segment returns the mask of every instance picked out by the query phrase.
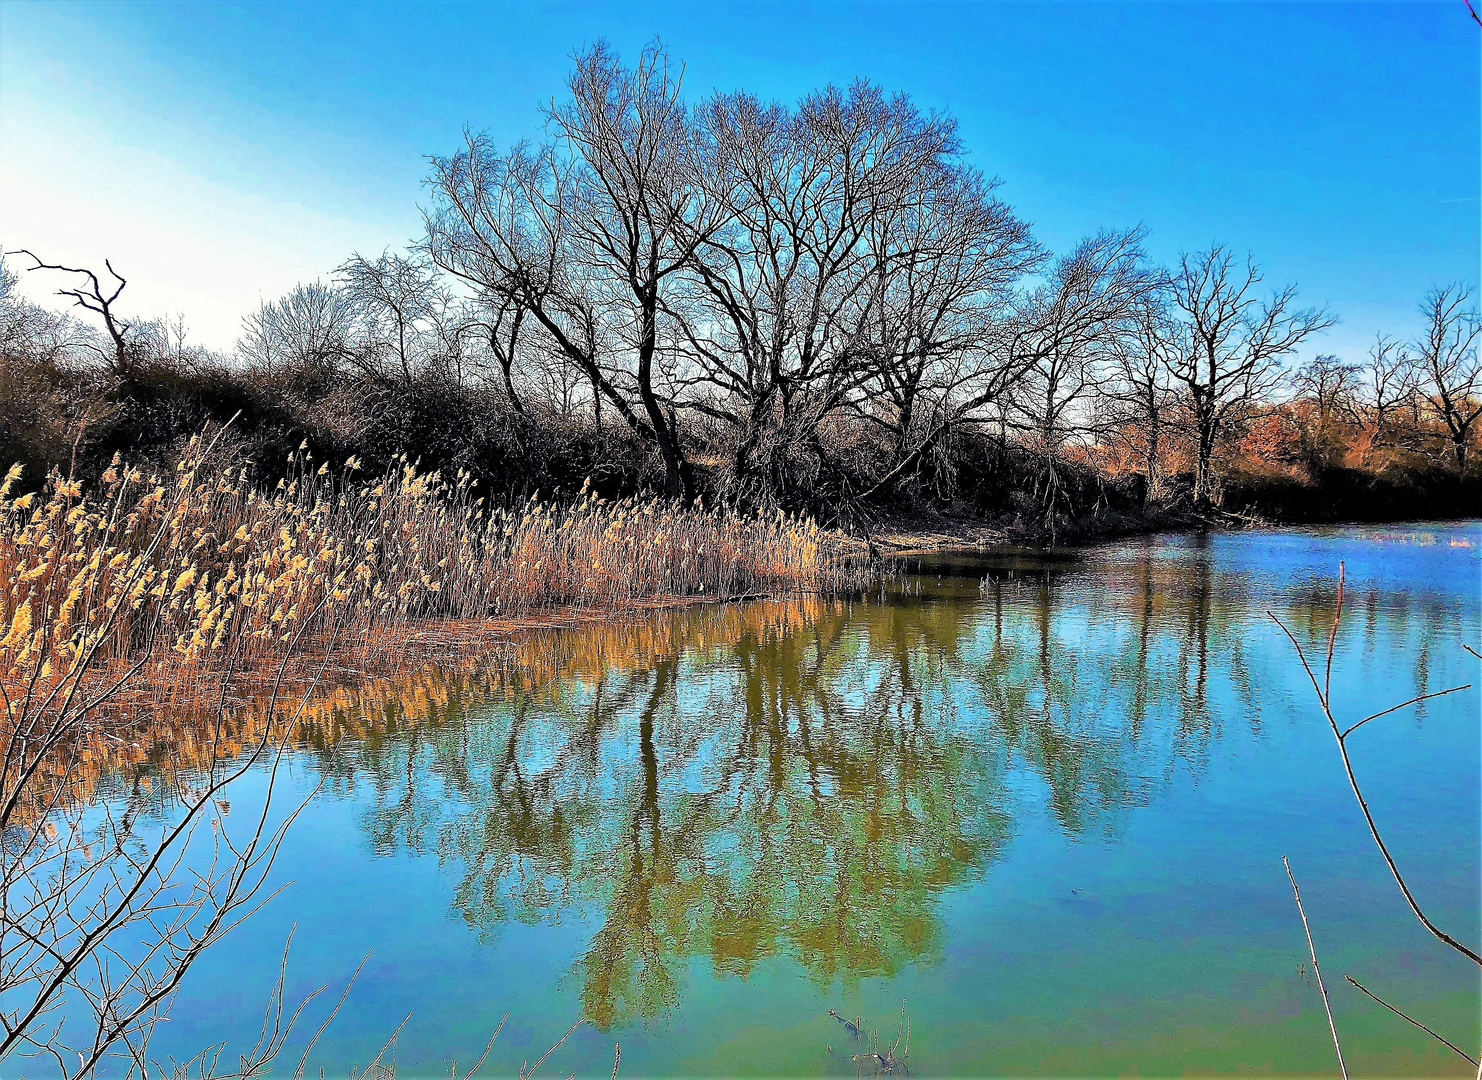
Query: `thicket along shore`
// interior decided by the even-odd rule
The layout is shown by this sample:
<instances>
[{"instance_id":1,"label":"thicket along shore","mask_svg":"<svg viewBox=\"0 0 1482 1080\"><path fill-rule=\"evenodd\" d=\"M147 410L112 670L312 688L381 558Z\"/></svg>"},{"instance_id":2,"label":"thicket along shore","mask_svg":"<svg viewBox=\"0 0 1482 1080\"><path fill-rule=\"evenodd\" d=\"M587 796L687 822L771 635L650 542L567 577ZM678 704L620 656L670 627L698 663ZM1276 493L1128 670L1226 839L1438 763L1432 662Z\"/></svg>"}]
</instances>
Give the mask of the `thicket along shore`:
<instances>
[{"instance_id":1,"label":"thicket along shore","mask_svg":"<svg viewBox=\"0 0 1482 1080\"><path fill-rule=\"evenodd\" d=\"M764 517L642 499L606 501L586 493L566 505L531 499L512 508L489 508L466 473L449 480L405 465L366 479L355 461L333 470L304 450L292 457L290 475L270 491L256 490L241 473L211 459L214 446L193 442L173 473L149 473L118 461L93 489L55 478L41 493L16 494L14 467L0 491L0 670L9 702L65 697L84 672L104 681L132 668L135 681L170 688L172 695L205 695L223 672L274 664L297 643L335 639L349 649L396 642L410 627L454 621L515 620L532 612L572 609L613 615L643 604L757 596L789 591L830 592L864 579L860 560L815 523L780 512Z\"/></svg>"}]
</instances>

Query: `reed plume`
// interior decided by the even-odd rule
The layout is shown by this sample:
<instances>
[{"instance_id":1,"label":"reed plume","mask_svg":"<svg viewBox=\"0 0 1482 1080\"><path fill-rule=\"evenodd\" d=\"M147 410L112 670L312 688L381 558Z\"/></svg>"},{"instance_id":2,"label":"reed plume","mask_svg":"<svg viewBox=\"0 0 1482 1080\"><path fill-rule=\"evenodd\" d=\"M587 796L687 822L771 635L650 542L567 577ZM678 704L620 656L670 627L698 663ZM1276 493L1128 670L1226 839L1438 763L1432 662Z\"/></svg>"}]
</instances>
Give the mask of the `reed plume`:
<instances>
[{"instance_id":1,"label":"reed plume","mask_svg":"<svg viewBox=\"0 0 1482 1080\"><path fill-rule=\"evenodd\" d=\"M81 669L115 678L130 668L148 669L139 682L191 693L229 664L245 667L275 661L291 642L335 629L341 642L363 642L434 621L501 619L546 608L613 610L673 598L830 591L845 583L851 572L832 536L808 519L786 515L749 516L724 508L686 507L637 498L607 501L584 489L570 505L534 498L513 507L489 507L463 472L449 479L400 459L385 475L364 479L354 458L334 470L300 447L275 491L260 491L243 471L208 468L207 447L197 438L173 474L148 473L115 459L94 492L54 473L39 492L12 496L20 470L12 467L0 488L0 688L11 719L62 692Z\"/></svg>"}]
</instances>

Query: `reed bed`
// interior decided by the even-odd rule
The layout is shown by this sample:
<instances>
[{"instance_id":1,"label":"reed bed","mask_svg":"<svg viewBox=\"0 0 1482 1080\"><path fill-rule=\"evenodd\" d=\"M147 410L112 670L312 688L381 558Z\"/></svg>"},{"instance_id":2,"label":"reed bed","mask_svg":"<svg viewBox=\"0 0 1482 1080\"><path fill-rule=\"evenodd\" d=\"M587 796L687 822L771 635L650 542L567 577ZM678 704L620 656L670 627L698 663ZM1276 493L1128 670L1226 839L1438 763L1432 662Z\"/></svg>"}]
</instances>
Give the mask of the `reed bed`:
<instances>
[{"instance_id":1,"label":"reed bed","mask_svg":"<svg viewBox=\"0 0 1482 1080\"><path fill-rule=\"evenodd\" d=\"M857 574L833 537L808 520L784 515L752 517L723 508L681 507L643 499L603 500L584 490L570 505L533 498L513 508L486 506L467 477L422 472L404 460L380 477L363 478L354 459L334 470L301 448L275 491L258 491L244 472L210 467L210 448L197 440L172 475L149 474L116 460L93 492L53 474L40 492L13 495L20 469L12 468L0 488L0 689L12 720L88 672L185 695L205 693L223 673L270 666L301 643L361 645L452 620L475 624L558 608L614 612L670 599L835 591Z\"/></svg>"}]
</instances>

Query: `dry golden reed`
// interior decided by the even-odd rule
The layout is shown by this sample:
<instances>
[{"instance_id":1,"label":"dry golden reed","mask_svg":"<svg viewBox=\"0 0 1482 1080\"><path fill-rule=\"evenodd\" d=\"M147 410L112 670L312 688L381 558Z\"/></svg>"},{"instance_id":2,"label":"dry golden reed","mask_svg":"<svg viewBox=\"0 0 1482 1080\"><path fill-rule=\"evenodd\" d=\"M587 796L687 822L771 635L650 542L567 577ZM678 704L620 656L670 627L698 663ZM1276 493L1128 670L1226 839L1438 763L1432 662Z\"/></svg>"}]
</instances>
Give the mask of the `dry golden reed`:
<instances>
[{"instance_id":1,"label":"dry golden reed","mask_svg":"<svg viewBox=\"0 0 1482 1080\"><path fill-rule=\"evenodd\" d=\"M192 694L204 692L214 674L277 662L297 641L356 643L405 631L429 621L505 619L541 609L617 610L668 598L831 590L851 573L832 536L807 519L781 515L754 518L722 508L682 507L642 499L603 500L585 491L570 506L532 499L514 509L487 506L463 472L450 480L402 461L382 477L363 479L354 459L333 470L301 448L275 491L259 491L243 472L213 470L206 464L209 448L196 441L173 475L151 475L115 460L95 492L53 474L41 492L13 496L18 466L0 484L0 684L8 717L85 671L111 675L136 669L149 684Z\"/></svg>"}]
</instances>

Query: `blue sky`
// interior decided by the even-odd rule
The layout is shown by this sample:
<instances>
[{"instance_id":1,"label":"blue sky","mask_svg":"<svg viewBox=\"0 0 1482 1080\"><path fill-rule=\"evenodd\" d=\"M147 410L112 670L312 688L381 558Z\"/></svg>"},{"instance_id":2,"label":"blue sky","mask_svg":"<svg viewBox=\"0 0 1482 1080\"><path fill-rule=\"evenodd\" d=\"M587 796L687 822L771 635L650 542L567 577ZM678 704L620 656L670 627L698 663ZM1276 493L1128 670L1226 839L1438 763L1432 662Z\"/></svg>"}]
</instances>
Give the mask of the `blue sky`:
<instances>
[{"instance_id":1,"label":"blue sky","mask_svg":"<svg viewBox=\"0 0 1482 1080\"><path fill-rule=\"evenodd\" d=\"M129 294L144 313L184 313L196 336L217 347L231 344L242 313L299 281L327 275L352 249L372 253L416 235L426 155L451 151L466 123L506 142L543 133L538 104L559 94L572 50L604 36L628 57L657 35L684 64L691 94L741 87L784 101L861 75L957 117L972 161L1004 181L1001 192L1055 249L1103 226L1148 225L1152 253L1163 260L1215 240L1255 253L1273 285L1297 282L1304 302L1329 304L1343 321L1315 347L1359 357L1376 331L1412 333L1416 300L1435 282L1479 279L1479 149L1482 139L1482 33L1461 4L1134 3L640 4L127 3L0 0L0 244L96 264L106 255L131 279Z\"/></svg>"}]
</instances>

